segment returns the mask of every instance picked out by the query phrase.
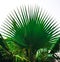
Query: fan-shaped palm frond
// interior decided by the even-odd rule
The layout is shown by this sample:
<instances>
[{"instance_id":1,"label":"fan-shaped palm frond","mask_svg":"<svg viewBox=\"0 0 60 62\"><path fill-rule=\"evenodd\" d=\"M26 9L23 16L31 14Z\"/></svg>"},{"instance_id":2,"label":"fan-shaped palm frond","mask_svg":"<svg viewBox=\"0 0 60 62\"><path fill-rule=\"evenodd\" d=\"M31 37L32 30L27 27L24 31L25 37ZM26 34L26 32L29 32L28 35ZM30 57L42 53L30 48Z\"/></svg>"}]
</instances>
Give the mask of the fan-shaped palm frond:
<instances>
[{"instance_id":1,"label":"fan-shaped palm frond","mask_svg":"<svg viewBox=\"0 0 60 62\"><path fill-rule=\"evenodd\" d=\"M3 31L1 32L5 33L3 35L9 39L10 40L11 40L19 45L20 45L20 47L32 48L32 50L37 50L41 48L46 48L50 49L51 46L55 43L56 43L58 38L60 34L59 31L60 31L58 27L57 26L56 22L53 21L55 20L48 15L38 8L32 9L31 11L31 8L29 8L27 9L26 7L24 8L17 9L17 12L15 9L13 13L12 11L12 14L9 15L7 19L7 21L5 21L5 22L2 29Z\"/></svg>"}]
</instances>

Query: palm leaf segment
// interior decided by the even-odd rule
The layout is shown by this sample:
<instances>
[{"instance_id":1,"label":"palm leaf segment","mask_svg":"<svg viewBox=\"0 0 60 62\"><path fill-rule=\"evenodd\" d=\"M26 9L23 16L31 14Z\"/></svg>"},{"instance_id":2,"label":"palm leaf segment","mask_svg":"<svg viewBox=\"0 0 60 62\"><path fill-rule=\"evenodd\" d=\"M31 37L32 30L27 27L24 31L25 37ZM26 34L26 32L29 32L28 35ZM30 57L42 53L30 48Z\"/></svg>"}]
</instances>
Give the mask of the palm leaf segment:
<instances>
[{"instance_id":1,"label":"palm leaf segment","mask_svg":"<svg viewBox=\"0 0 60 62\"><path fill-rule=\"evenodd\" d=\"M26 7L24 8L17 9L17 11L13 10L15 11L11 13L13 14L10 14L4 24L3 28L2 28L4 35L4 36L18 44L19 46L24 47L29 47L27 48L31 47L31 48L36 50L40 48L46 48L44 47L49 48L51 47L53 43L56 43L59 36L59 30L57 29L59 29L53 19L54 18L52 18L41 10L38 9L40 8L37 8L33 9L29 8L27 9Z\"/></svg>"}]
</instances>

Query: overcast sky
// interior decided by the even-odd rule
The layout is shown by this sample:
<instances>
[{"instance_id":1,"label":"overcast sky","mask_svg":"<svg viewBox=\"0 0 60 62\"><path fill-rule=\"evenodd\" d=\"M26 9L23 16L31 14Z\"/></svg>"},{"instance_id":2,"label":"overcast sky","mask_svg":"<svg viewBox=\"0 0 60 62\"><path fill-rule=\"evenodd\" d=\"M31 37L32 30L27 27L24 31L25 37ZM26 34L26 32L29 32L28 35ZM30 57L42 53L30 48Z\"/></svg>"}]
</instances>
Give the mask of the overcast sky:
<instances>
[{"instance_id":1,"label":"overcast sky","mask_svg":"<svg viewBox=\"0 0 60 62\"><path fill-rule=\"evenodd\" d=\"M60 0L0 0L0 26L3 24L1 23L5 21L4 20L6 17L12 10L17 8L18 7L24 5L22 6L27 5L25 6L30 5L28 6L32 5L30 6L35 6L35 5L39 6L45 10L49 12L48 13L54 17L57 21L59 24L60 22Z\"/></svg>"}]
</instances>

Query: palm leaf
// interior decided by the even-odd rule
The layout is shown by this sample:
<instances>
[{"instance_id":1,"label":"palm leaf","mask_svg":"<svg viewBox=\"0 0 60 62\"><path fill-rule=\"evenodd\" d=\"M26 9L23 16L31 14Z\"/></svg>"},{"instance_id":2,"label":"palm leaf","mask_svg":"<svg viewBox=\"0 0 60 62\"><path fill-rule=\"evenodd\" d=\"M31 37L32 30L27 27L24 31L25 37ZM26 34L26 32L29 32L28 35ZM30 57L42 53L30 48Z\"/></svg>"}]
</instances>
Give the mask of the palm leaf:
<instances>
[{"instance_id":1,"label":"palm leaf","mask_svg":"<svg viewBox=\"0 0 60 62\"><path fill-rule=\"evenodd\" d=\"M60 32L59 28L56 24L56 23L53 18L48 15L46 14L48 13L42 12L44 11L39 9L39 8L32 9L32 12L29 7L28 10L25 6L24 8L17 9L17 10L18 11L14 10L11 15L10 13L7 19L4 23L3 27L2 28L3 32L2 30L3 35L11 40L16 43L21 47L30 48L32 48L32 50L37 50L41 48L49 48L47 49L53 48L51 46L56 43L60 34L59 30Z\"/></svg>"}]
</instances>

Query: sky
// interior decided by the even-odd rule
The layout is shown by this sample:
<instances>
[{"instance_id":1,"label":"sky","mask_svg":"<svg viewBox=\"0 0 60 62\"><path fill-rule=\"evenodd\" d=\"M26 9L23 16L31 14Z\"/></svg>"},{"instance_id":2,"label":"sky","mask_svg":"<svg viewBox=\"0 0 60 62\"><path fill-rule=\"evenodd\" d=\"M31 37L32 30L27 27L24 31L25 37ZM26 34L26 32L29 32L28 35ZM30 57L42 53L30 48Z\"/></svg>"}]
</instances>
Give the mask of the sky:
<instances>
[{"instance_id":1,"label":"sky","mask_svg":"<svg viewBox=\"0 0 60 62\"><path fill-rule=\"evenodd\" d=\"M48 14L54 17L59 25L60 27L60 0L0 0L0 28L3 23L6 17L12 10L18 8L16 7L25 6L38 6L42 8L48 12Z\"/></svg>"}]
</instances>

